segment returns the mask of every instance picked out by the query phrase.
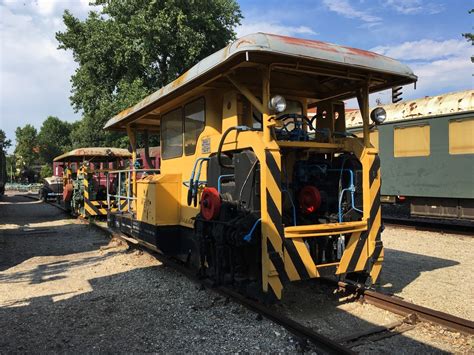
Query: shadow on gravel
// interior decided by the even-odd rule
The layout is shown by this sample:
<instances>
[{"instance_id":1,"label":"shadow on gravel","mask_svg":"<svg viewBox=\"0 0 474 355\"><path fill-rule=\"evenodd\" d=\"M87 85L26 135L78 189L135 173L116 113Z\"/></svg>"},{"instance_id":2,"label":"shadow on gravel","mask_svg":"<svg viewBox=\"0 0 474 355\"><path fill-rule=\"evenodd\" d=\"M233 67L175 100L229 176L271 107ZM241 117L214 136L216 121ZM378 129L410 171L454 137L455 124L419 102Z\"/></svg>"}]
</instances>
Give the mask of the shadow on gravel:
<instances>
[{"instance_id":1,"label":"shadow on gravel","mask_svg":"<svg viewBox=\"0 0 474 355\"><path fill-rule=\"evenodd\" d=\"M4 274L0 274L0 283L19 283L28 282L28 284L37 284L64 279L66 276L61 275L68 271L70 268L82 266L88 266L92 267L97 263L102 262L107 258L109 258L121 252L108 252L106 255L87 257L76 260L66 260L37 265L34 269L30 270Z\"/></svg>"},{"instance_id":2,"label":"shadow on gravel","mask_svg":"<svg viewBox=\"0 0 474 355\"><path fill-rule=\"evenodd\" d=\"M372 329L379 325L387 325L401 319L400 317L372 306L362 305L358 302L337 291L334 286L316 279L305 283L293 283L287 287L282 302L272 307L301 323L311 327L322 334L334 339L340 339L349 338L355 334ZM362 344L354 349L358 353L367 353L378 354L382 353L427 354L449 354L443 350L409 337L405 332L385 339L376 339L377 334L362 339Z\"/></svg>"},{"instance_id":3,"label":"shadow on gravel","mask_svg":"<svg viewBox=\"0 0 474 355\"><path fill-rule=\"evenodd\" d=\"M169 279L184 278L173 270L162 266L155 266L88 280L93 290L54 303L53 297L68 295L59 294L30 298L7 307L0 308L0 348L5 352L121 352L189 352L203 351L222 352L226 343L214 343L213 339L226 339L230 343L235 335L232 329L220 324L230 325L225 319L231 318L243 323L257 338L265 324L254 316L244 316L239 309L218 296L203 297L196 297L196 285L185 281L186 288L170 285ZM333 338L339 338L374 326L373 324L336 307L341 303L322 286L314 283L311 289L318 295L323 293L328 297L322 305L312 297L301 299L293 305L304 313L304 323ZM410 353L445 354L438 349L402 335L397 344ZM278 305L277 309L284 312L286 306ZM179 301L172 297L180 293ZM334 329L343 329L334 335ZM174 291L169 287L178 287Z\"/></svg>"},{"instance_id":4,"label":"shadow on gravel","mask_svg":"<svg viewBox=\"0 0 474 355\"><path fill-rule=\"evenodd\" d=\"M20 228L5 230L0 230L0 271L4 271L29 259L38 256L55 256L72 254L96 250L102 246L107 245L108 241L101 236L90 226L78 224L66 224L68 225L39 227L33 228ZM56 269L60 269L64 265L58 265L45 268L49 271ZM95 235L95 237L84 238L84 235ZM38 275L43 274L39 270ZM3 221L0 216L0 223Z\"/></svg>"},{"instance_id":5,"label":"shadow on gravel","mask_svg":"<svg viewBox=\"0 0 474 355\"><path fill-rule=\"evenodd\" d=\"M384 264L382 270L379 291L386 293L396 293L401 291L413 281L419 277L421 273L443 268L459 265L458 261L434 257L413 253L392 249L385 248Z\"/></svg>"},{"instance_id":6,"label":"shadow on gravel","mask_svg":"<svg viewBox=\"0 0 474 355\"><path fill-rule=\"evenodd\" d=\"M0 226L3 224L16 224L21 226L30 223L57 221L59 219L67 219L72 218L64 212L57 208L38 200L30 198L20 194L15 195L5 195L0 197Z\"/></svg>"},{"instance_id":7,"label":"shadow on gravel","mask_svg":"<svg viewBox=\"0 0 474 355\"><path fill-rule=\"evenodd\" d=\"M241 323L236 329L244 326L251 330L246 333L260 341L266 323L258 320L254 315L246 316L240 308L213 294L206 296L207 291L198 291L199 286L184 280L184 276L164 266L151 266L102 277L87 279L88 287L72 296L65 286L62 290L54 290L46 296L15 299L0 309L0 348L2 353L83 352L194 352L203 351L222 352L226 343L219 343L218 338L232 344L235 331L229 325L229 318ZM26 231L20 228L0 231L0 271L8 269L30 258L37 256L68 256L72 254L96 250L108 240L87 225L69 224L60 226L47 226ZM340 338L375 326L360 316L338 308L344 302L323 283L315 282L295 283L287 288L284 301L274 306L279 311L297 316L297 320L333 338ZM39 287L48 287L47 281L62 280L62 274L70 268L80 265L92 266L113 255L112 250L103 256L84 257L78 260L58 260L37 266L31 270L0 274L0 283L11 283L14 288L16 283L26 281ZM11 219L17 221L22 218L26 225L33 217L38 222L53 220L39 205L33 205L41 211L20 210L29 204L0 205L0 223L5 223L2 215L6 207L10 215L17 213L24 215ZM392 350L406 350L410 353L444 353L438 349L412 339L404 335L398 335L403 339ZM424 268L413 271L411 279L423 271L451 265L433 260ZM408 269L405 259L400 270ZM382 323L391 323L391 319L381 319Z\"/></svg>"}]
</instances>

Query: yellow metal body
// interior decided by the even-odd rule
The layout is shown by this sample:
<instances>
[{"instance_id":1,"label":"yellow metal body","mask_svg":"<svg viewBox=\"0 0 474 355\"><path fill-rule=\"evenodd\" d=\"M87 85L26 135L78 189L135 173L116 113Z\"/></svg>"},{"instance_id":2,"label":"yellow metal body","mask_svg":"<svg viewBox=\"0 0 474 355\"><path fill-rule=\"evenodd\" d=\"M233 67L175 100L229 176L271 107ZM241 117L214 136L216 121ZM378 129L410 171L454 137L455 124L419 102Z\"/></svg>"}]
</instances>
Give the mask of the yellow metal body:
<instances>
[{"instance_id":1,"label":"yellow metal body","mask_svg":"<svg viewBox=\"0 0 474 355\"><path fill-rule=\"evenodd\" d=\"M265 125L262 131L234 132L229 134L224 145L224 151L232 151L251 149L257 156L261 164L260 175L262 246L262 286L264 291L271 289L277 297L281 298L284 280L293 281L319 277L321 268L332 267L338 275L370 269L372 281L378 279L383 259L383 251L380 239L381 216L379 200L380 188L380 174L377 150L371 146L365 147L363 139L351 137L336 139L332 143L276 141L272 137L271 131L272 125L269 112L263 114ZM283 226L281 221L282 207L281 174L282 157L281 149L304 149L329 153L353 152L361 161L363 172L363 193L364 215L362 221L298 226ZM194 155L162 160L160 174L148 176L136 182L137 206L132 208L138 221L157 226L180 226L193 228L193 219L199 212L199 207L188 206L186 199L188 188L182 183L188 181L196 158L209 156L217 151L222 132L229 127L245 124L239 114L238 110L241 93L236 90L232 90L223 94L213 90L198 95L206 98L206 126L197 141L197 148ZM304 239L338 234L350 235L348 245L339 263L316 265L305 244ZM174 107L192 101L195 96L181 102L177 101ZM206 153L201 150L210 142L210 150ZM306 98L295 98L304 103ZM263 92L262 97L269 97L267 93ZM202 178L206 179L205 170Z\"/></svg>"},{"instance_id":2,"label":"yellow metal body","mask_svg":"<svg viewBox=\"0 0 474 355\"><path fill-rule=\"evenodd\" d=\"M242 39L203 61L179 78L134 106L111 119L106 125L107 129L126 130L132 146L136 149L138 131L160 132L163 146L163 116L199 99L205 101L205 122L203 130L196 137L194 154L185 154L186 137L181 131L181 154L171 158L162 157L159 174L139 179L133 173L133 198L131 202L131 230L143 223L151 227L174 226L192 229L200 206L187 205L188 182L196 160L216 154L223 134L230 127L243 126L254 127L253 115L246 114L246 107L261 116L261 130L230 131L222 147L223 153L251 150L259 161L259 185L261 229L261 285L264 292L271 292L280 299L285 282L316 278L329 272L338 277L358 272L368 274L372 282L376 281L380 273L384 255L381 234L380 188L381 184L380 163L376 148L370 144L369 129L369 92L390 88L393 83L413 83L417 77L392 61L388 64L376 54L344 48L337 50L320 42L265 35L275 47L273 52L263 43L246 53L238 47L256 45L255 39L264 35L258 34L246 41ZM283 205L282 176L300 159L307 157L309 153L318 153L330 158L345 153L350 153L358 159L362 168L362 194L363 214L359 221L286 226L282 222ZM277 94L300 104L302 113L306 115L309 108L317 107L318 112L324 113L317 121L317 129L330 132L326 140L317 132L313 141L277 140L275 130L280 124L268 104L271 97ZM316 264L306 244L307 239L344 235L346 243L344 252L338 262ZM361 138L334 134L345 131L345 116L343 100L356 97L358 101L363 123L363 134ZM211 65L211 59L224 61L220 68ZM177 138L179 127L165 134ZM229 55L231 50L240 51L241 57ZM201 180L207 180L206 169L202 170ZM343 57L335 57L335 52L342 53ZM375 59L373 69L368 63Z\"/></svg>"}]
</instances>

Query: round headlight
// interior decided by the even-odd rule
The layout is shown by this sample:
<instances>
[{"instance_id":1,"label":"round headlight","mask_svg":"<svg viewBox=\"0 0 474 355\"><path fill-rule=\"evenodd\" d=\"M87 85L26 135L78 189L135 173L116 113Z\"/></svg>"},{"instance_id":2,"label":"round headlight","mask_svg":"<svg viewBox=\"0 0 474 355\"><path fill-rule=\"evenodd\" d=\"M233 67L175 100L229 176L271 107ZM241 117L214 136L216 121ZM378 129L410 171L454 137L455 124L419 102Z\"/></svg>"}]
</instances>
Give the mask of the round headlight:
<instances>
[{"instance_id":1,"label":"round headlight","mask_svg":"<svg viewBox=\"0 0 474 355\"><path fill-rule=\"evenodd\" d=\"M372 111L370 115L372 121L376 124L382 124L385 120L387 116L385 109L381 108L383 107L378 107L373 110Z\"/></svg>"},{"instance_id":2,"label":"round headlight","mask_svg":"<svg viewBox=\"0 0 474 355\"><path fill-rule=\"evenodd\" d=\"M284 97L280 95L275 95L270 99L269 106L270 109L278 113L285 111L287 105Z\"/></svg>"}]
</instances>

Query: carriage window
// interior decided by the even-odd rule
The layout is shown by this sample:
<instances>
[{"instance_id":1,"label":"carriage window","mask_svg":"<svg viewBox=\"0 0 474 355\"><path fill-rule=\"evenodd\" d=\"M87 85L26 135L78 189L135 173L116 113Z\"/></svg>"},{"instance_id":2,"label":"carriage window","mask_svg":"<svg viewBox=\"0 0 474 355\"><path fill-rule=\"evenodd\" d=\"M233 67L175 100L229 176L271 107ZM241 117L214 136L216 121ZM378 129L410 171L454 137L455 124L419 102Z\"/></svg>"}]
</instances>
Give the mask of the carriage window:
<instances>
[{"instance_id":1,"label":"carriage window","mask_svg":"<svg viewBox=\"0 0 474 355\"><path fill-rule=\"evenodd\" d=\"M174 158L182 156L183 144L182 134L183 134L182 112L181 108L180 108L163 115L161 122L162 128L161 127L162 138L162 155L163 159L167 159Z\"/></svg>"},{"instance_id":2,"label":"carriage window","mask_svg":"<svg viewBox=\"0 0 474 355\"><path fill-rule=\"evenodd\" d=\"M191 155L195 153L197 141L200 135L204 129L205 123L205 102L203 97L184 106L184 133L185 155Z\"/></svg>"},{"instance_id":3,"label":"carriage window","mask_svg":"<svg viewBox=\"0 0 474 355\"><path fill-rule=\"evenodd\" d=\"M430 156L430 125L421 125L419 126L395 127L394 130L394 157L405 157Z\"/></svg>"},{"instance_id":4,"label":"carriage window","mask_svg":"<svg viewBox=\"0 0 474 355\"><path fill-rule=\"evenodd\" d=\"M449 123L449 154L474 154L474 118L468 118L470 119L458 120L451 120Z\"/></svg>"},{"instance_id":5,"label":"carriage window","mask_svg":"<svg viewBox=\"0 0 474 355\"><path fill-rule=\"evenodd\" d=\"M379 150L379 131L377 130L371 130L369 134L369 139L371 144L378 150ZM355 132L355 135L360 138L363 138L363 131L357 131L359 132Z\"/></svg>"}]
</instances>

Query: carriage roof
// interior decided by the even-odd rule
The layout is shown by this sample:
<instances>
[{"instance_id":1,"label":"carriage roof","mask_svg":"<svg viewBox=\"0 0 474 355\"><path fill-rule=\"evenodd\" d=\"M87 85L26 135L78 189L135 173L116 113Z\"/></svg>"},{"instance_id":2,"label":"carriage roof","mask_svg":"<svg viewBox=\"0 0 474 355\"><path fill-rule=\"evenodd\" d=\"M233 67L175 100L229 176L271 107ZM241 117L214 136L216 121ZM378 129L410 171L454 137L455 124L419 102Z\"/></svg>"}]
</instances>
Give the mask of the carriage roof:
<instances>
[{"instance_id":1,"label":"carriage roof","mask_svg":"<svg viewBox=\"0 0 474 355\"><path fill-rule=\"evenodd\" d=\"M383 106L387 113L387 118L384 123L409 120L457 114L474 111L474 90L463 91L450 93L434 96L428 96L423 98L391 104ZM345 112L347 127L357 127L362 126L362 118L359 110Z\"/></svg>"},{"instance_id":2,"label":"carriage roof","mask_svg":"<svg viewBox=\"0 0 474 355\"><path fill-rule=\"evenodd\" d=\"M315 92L312 98L316 100L323 100L334 96L334 91L339 91L338 99L344 99L354 97L356 88L360 87L360 79L366 80L370 76L371 83L370 92L377 91L399 85L415 82L417 78L409 67L395 60L376 53L314 40L309 40L262 33L258 33L245 36L235 41L224 48L205 58L175 80L150 95L135 105L121 112L109 120L105 125L106 129L123 130L127 124L146 115L164 104L194 88L222 78L222 74L243 64L276 64L304 69L307 68L306 78L313 73L335 79L325 82L326 92ZM307 81L308 86L314 86L314 82Z\"/></svg>"},{"instance_id":3,"label":"carriage roof","mask_svg":"<svg viewBox=\"0 0 474 355\"><path fill-rule=\"evenodd\" d=\"M81 148L72 150L59 156L54 158L54 162L79 162L87 160L90 160L98 162L102 162L113 161L117 159L127 159L131 158L131 154L128 150L124 149L105 147L89 147L87 148Z\"/></svg>"}]
</instances>

